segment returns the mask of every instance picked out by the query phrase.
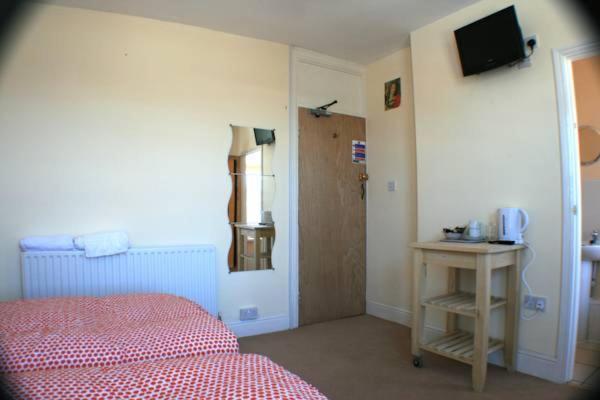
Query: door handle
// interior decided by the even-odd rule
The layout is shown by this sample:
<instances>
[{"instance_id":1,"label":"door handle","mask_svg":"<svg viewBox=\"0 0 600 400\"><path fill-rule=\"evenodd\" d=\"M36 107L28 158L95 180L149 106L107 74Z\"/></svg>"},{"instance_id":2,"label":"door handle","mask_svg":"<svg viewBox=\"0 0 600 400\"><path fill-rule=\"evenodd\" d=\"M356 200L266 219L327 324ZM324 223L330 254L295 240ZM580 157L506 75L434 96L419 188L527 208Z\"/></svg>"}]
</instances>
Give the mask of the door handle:
<instances>
[{"instance_id":1,"label":"door handle","mask_svg":"<svg viewBox=\"0 0 600 400\"><path fill-rule=\"evenodd\" d=\"M365 194L365 183L369 178L367 173L365 173L361 172L360 174L359 172L358 178L361 184L361 200L364 200Z\"/></svg>"}]
</instances>

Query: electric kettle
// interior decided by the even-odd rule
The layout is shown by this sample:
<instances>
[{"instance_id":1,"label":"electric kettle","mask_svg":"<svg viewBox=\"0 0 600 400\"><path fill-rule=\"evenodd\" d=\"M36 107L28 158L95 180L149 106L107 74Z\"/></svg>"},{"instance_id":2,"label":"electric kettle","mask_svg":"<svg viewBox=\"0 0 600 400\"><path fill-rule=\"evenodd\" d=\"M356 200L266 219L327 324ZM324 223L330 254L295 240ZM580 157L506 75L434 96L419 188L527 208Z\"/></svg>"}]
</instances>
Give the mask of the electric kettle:
<instances>
[{"instance_id":1,"label":"electric kettle","mask_svg":"<svg viewBox=\"0 0 600 400\"><path fill-rule=\"evenodd\" d=\"M523 234L527 229L529 222L529 217L525 210L518 208L500 208L498 211L498 240L505 241L513 241L517 244L521 244L524 243Z\"/></svg>"}]
</instances>

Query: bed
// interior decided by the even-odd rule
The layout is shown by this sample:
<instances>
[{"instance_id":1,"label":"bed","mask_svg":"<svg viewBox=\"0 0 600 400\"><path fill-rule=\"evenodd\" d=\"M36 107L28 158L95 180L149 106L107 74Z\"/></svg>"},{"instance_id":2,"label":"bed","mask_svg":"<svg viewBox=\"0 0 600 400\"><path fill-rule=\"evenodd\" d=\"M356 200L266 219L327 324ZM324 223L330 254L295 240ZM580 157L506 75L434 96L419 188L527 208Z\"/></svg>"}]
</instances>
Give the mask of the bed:
<instances>
[{"instance_id":1,"label":"bed","mask_svg":"<svg viewBox=\"0 0 600 400\"><path fill-rule=\"evenodd\" d=\"M238 353L239 349L235 335L222 323L197 304L178 296L162 294L133 294L101 297L69 297L38 300L24 300L0 303L0 374L64 368L107 367L121 364L183 357Z\"/></svg>"},{"instance_id":2,"label":"bed","mask_svg":"<svg viewBox=\"0 0 600 400\"><path fill-rule=\"evenodd\" d=\"M125 399L195 399L210 400L243 399L326 400L325 396L305 381L263 356L251 354L215 354L202 357L193 357L127 364L109 367L58 369L17 373L8 375L5 382L9 393L16 400L53 400L98 399L108 400Z\"/></svg>"},{"instance_id":3,"label":"bed","mask_svg":"<svg viewBox=\"0 0 600 400\"><path fill-rule=\"evenodd\" d=\"M125 295L61 297L0 302L0 389L7 390L10 396L20 400L87 399L200 399L207 400L242 399L321 400L326 399L317 389L265 357L252 354L240 354L236 337L224 324L196 303L172 294L138 294ZM50 266L55 264L36 262L30 264L44 270L44 280L30 270L24 277L35 283L33 295L49 296L42 283L50 275L56 283L48 287L65 290L65 284ZM206 293L206 304L216 306L216 293L208 278ZM188 283L180 281L183 275L173 280L176 290ZM80 291L81 285L66 288L68 293ZM140 274L141 281L149 281L145 274ZM27 256L49 258L47 254ZM75 269L87 273L85 267ZM113 289L109 281L105 287Z\"/></svg>"}]
</instances>

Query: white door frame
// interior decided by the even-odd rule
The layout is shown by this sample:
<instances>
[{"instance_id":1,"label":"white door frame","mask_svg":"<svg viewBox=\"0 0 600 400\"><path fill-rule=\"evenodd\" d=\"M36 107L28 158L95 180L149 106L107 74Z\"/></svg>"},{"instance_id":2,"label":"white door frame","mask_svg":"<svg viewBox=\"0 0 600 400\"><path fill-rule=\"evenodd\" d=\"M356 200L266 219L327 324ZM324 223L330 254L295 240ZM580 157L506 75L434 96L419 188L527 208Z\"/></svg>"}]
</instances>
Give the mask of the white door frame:
<instances>
[{"instance_id":1,"label":"white door frame","mask_svg":"<svg viewBox=\"0 0 600 400\"><path fill-rule=\"evenodd\" d=\"M290 71L289 74L289 119L290 123L289 134L290 139L289 162L289 280L289 328L292 329L299 327L299 231L298 216L299 172L298 113L296 67L297 53L294 47L290 45L289 64Z\"/></svg>"},{"instance_id":2,"label":"white door frame","mask_svg":"<svg viewBox=\"0 0 600 400\"><path fill-rule=\"evenodd\" d=\"M581 257L581 191L579 146L575 98L572 70L572 62L576 60L589 57L600 53L600 43L594 42L553 50L553 56L555 76L560 135L562 188L562 276L559 327L557 349L557 355L558 367L556 381L565 382L572 380L573 369L577 342L577 331L579 300Z\"/></svg>"}]
</instances>

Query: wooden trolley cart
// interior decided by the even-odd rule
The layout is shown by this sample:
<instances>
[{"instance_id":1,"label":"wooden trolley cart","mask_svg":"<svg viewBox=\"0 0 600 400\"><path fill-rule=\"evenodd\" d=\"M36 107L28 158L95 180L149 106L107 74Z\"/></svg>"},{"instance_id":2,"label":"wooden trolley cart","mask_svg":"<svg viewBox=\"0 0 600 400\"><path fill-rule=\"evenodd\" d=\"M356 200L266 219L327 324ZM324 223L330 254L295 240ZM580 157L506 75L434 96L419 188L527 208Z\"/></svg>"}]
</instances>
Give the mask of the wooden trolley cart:
<instances>
[{"instance_id":1,"label":"wooden trolley cart","mask_svg":"<svg viewBox=\"0 0 600 400\"><path fill-rule=\"evenodd\" d=\"M474 391L483 391L486 377L488 354L504 348L505 365L510 372L515 370L518 334L519 309L520 267L522 245L497 245L484 243L472 244L441 242L421 242L410 244L414 251L412 347L413 363L415 367L422 367L422 349L472 365L472 382ZM428 308L442 310L447 313L446 334L442 337L427 343L424 339L425 312ZM446 294L426 299L426 268L431 266L448 267L448 282ZM506 314L504 340L489 337L490 310L504 307ZM491 279L492 271L501 268L506 269L506 298L495 297L491 296ZM459 291L458 276L460 269L474 270L476 275L476 286L475 293ZM474 333L457 330L457 319L458 315L474 318Z\"/></svg>"}]
</instances>

